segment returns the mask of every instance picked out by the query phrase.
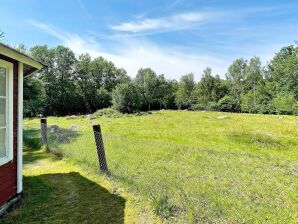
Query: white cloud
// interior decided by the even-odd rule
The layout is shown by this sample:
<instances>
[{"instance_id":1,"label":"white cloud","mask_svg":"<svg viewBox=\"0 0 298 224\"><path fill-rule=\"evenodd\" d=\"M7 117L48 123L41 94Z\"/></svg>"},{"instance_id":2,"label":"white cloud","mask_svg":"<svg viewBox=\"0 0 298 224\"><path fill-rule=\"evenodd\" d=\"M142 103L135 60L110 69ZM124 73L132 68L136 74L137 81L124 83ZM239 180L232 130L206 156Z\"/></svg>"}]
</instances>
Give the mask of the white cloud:
<instances>
[{"instance_id":1,"label":"white cloud","mask_svg":"<svg viewBox=\"0 0 298 224\"><path fill-rule=\"evenodd\" d=\"M140 68L150 67L159 74L163 73L168 78L172 78L179 79L181 75L192 72L195 74L195 78L199 80L203 69L207 66L215 68L214 72L222 74L226 71L227 63L220 59L213 57L195 54L191 54L186 52L180 52L174 49L162 48L152 43L145 41L140 42L140 41L130 39L121 43L117 43L115 48L108 51L100 47L98 43L91 39L82 38L75 35L62 43L66 46L73 50L76 54L80 54L88 52L93 58L96 57L101 56L113 62L116 66L124 68L130 76L134 77L137 72Z\"/></svg>"},{"instance_id":2,"label":"white cloud","mask_svg":"<svg viewBox=\"0 0 298 224\"><path fill-rule=\"evenodd\" d=\"M206 15L205 15L201 13L194 12L190 13L187 13L179 14L173 17L173 20L179 22L197 22L201 21L206 18Z\"/></svg>"},{"instance_id":3,"label":"white cloud","mask_svg":"<svg viewBox=\"0 0 298 224\"><path fill-rule=\"evenodd\" d=\"M152 33L168 32L178 30L191 28L195 26L204 22L228 20L245 18L246 16L250 16L254 14L265 13L271 13L279 10L280 12L281 8L279 7L267 6L265 7L256 7L258 8L251 7L238 9L224 10L196 11L181 13L177 13L169 16L153 18L137 18L133 21L124 22L109 26L112 30L120 32L133 33L141 33L154 32ZM172 2L174 7L182 2L182 0ZM288 7L283 7L283 10L288 9Z\"/></svg>"},{"instance_id":4,"label":"white cloud","mask_svg":"<svg viewBox=\"0 0 298 224\"><path fill-rule=\"evenodd\" d=\"M187 12L189 13L184 13L172 15L172 16L156 18L148 18L136 21L126 22L111 26L112 29L117 31L134 33L150 31L159 30L165 30L169 31L174 30L183 29L190 26L194 25L205 20L209 17L206 13L194 12Z\"/></svg>"},{"instance_id":5,"label":"white cloud","mask_svg":"<svg viewBox=\"0 0 298 224\"><path fill-rule=\"evenodd\" d=\"M46 32L59 39L63 41L66 41L67 39L66 34L63 34L55 29L56 28L53 28L48 25L34 21L31 20L27 20L28 23Z\"/></svg>"},{"instance_id":6,"label":"white cloud","mask_svg":"<svg viewBox=\"0 0 298 224\"><path fill-rule=\"evenodd\" d=\"M199 80L203 69L207 66L211 66L216 73L223 74L226 70L227 65L230 61L225 61L215 57L207 56L200 54L192 54L187 50L179 50L174 47L162 47L148 41L142 41L131 38L124 39L113 43L115 47L107 49L103 48L93 37L84 37L74 34L56 31L58 30L45 24L29 21L32 25L59 39L63 45L73 50L77 55L88 52L93 57L103 56L105 58L113 62L116 66L124 68L130 76L134 77L138 70L143 67L150 67L156 71L159 74L163 73L168 78L172 78L179 79L181 75L192 72L195 74L195 78Z\"/></svg>"},{"instance_id":7,"label":"white cloud","mask_svg":"<svg viewBox=\"0 0 298 224\"><path fill-rule=\"evenodd\" d=\"M236 21L258 13L272 13L281 10L273 7L265 7L261 8L248 8L236 10L193 12L180 13L169 16L156 18L139 18L135 21L125 22L110 27L117 32L99 35L92 33L82 34L78 35L60 30L52 26L34 21L27 21L32 25L55 37L64 45L70 48L77 54L88 52L92 57L102 56L113 62L119 67L123 67L131 76L135 76L139 68L144 67L152 67L158 74L164 73L166 77L178 79L181 75L191 72L195 73L196 80L199 80L202 70L207 66L214 68L214 73L218 73L223 77L229 64L237 57L243 57L248 58L256 55L260 57L264 64L278 51L280 47L286 45L289 38L285 38L279 35L275 38L271 35L269 41L267 32L274 29L255 25L250 30L245 27L231 27L234 29L227 29L227 35L220 29L212 32L212 27L208 28L211 30L209 34L204 36L204 30L200 36L206 39L202 44L196 46L195 40L193 45L196 50L192 49L182 49L174 45L159 45L145 39L144 36L153 35L159 33L191 28L195 27L199 24L219 21L225 25L230 21ZM284 25L281 30L277 29L275 33L279 34L283 33L285 37L289 29L295 34L295 26L290 29ZM207 50L204 51L199 48L205 43L204 49L209 48L209 52L213 52L215 56L210 56ZM215 34L223 38L209 40L208 38ZM106 43L102 45L98 40L99 38ZM179 4L180 0L177 0L175 4Z\"/></svg>"}]
</instances>

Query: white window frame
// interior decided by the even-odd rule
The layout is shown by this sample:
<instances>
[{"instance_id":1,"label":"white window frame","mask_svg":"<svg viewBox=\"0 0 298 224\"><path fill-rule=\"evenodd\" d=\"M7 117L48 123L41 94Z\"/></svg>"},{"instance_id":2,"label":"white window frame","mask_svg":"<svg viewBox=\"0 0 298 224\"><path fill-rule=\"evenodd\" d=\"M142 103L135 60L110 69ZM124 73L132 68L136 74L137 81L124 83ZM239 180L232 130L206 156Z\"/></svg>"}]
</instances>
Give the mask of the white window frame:
<instances>
[{"instance_id":1,"label":"white window frame","mask_svg":"<svg viewBox=\"0 0 298 224\"><path fill-rule=\"evenodd\" d=\"M6 88L6 137L6 156L4 157L0 157L0 166L1 166L8 163L13 160L13 64L9 62L0 59L0 67L1 67L5 68L7 72L6 75L6 83L7 81Z\"/></svg>"}]
</instances>

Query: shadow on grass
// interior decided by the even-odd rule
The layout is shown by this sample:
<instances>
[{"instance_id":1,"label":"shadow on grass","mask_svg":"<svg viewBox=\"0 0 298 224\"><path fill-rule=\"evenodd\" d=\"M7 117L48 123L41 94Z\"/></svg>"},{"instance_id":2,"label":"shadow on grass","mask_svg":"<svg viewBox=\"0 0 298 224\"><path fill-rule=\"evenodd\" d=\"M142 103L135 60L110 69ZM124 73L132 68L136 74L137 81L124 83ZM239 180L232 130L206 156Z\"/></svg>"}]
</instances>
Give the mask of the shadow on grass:
<instances>
[{"instance_id":1,"label":"shadow on grass","mask_svg":"<svg viewBox=\"0 0 298 224\"><path fill-rule=\"evenodd\" d=\"M284 149L285 147L282 142L281 139L273 137L266 135L258 134L237 133L230 135L229 138L231 141L236 142L242 144L254 145L261 148L269 148Z\"/></svg>"},{"instance_id":2,"label":"shadow on grass","mask_svg":"<svg viewBox=\"0 0 298 224\"><path fill-rule=\"evenodd\" d=\"M73 141L81 135L78 131L67 129L61 128L57 126L50 126L48 129L48 148L52 153L56 155L57 159L62 159L63 155L60 151L59 153L59 148L63 145L71 143ZM31 163L37 160L45 158L45 154L33 154L29 152L32 152L37 151L41 149L40 129L36 128L27 128L23 130L24 151L25 153L24 158L25 164L27 163Z\"/></svg>"},{"instance_id":3,"label":"shadow on grass","mask_svg":"<svg viewBox=\"0 0 298 224\"><path fill-rule=\"evenodd\" d=\"M40 130L36 128L31 128L29 129L25 129L24 128L23 133L24 151L35 151L40 149L41 147L40 134Z\"/></svg>"},{"instance_id":4,"label":"shadow on grass","mask_svg":"<svg viewBox=\"0 0 298 224\"><path fill-rule=\"evenodd\" d=\"M25 128L23 131L23 135L24 153L23 157L24 159L24 165L29 164L41 159L43 159L46 157L45 154L39 153L33 153L36 151L40 150L41 148L40 134L40 130L36 128Z\"/></svg>"},{"instance_id":5,"label":"shadow on grass","mask_svg":"<svg viewBox=\"0 0 298 224\"><path fill-rule=\"evenodd\" d=\"M46 174L38 176L24 176L24 187L25 191L23 199L18 208L5 217L0 222L4 224L41 223L111 223L120 224L124 223L124 219L125 199L117 195L112 194L106 189L75 172L65 173Z\"/></svg>"}]
</instances>

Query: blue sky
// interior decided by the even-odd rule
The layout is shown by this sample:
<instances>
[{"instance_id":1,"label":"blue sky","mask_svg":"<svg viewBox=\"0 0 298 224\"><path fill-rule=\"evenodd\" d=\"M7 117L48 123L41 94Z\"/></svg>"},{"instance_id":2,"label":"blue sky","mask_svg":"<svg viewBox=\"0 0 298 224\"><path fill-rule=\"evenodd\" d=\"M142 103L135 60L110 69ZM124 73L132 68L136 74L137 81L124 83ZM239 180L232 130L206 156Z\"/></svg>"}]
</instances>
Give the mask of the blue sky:
<instances>
[{"instance_id":1,"label":"blue sky","mask_svg":"<svg viewBox=\"0 0 298 224\"><path fill-rule=\"evenodd\" d=\"M265 65L282 46L293 44L298 38L298 1L275 1L264 0L260 1L186 0L106 0L99 1L91 0L25 0L0 0L1 8L0 30L5 31L5 42L12 45L23 43L29 47L39 44L46 44L52 47L61 44L71 48L77 54L88 52L94 57L101 55L114 62L117 66L125 68L130 76L134 76L140 67L151 67L158 73L164 73L167 78L178 78L182 75L193 71L196 79L200 78L203 69L208 66L223 77L229 64L235 59L240 57L249 58L257 54Z\"/></svg>"}]
</instances>

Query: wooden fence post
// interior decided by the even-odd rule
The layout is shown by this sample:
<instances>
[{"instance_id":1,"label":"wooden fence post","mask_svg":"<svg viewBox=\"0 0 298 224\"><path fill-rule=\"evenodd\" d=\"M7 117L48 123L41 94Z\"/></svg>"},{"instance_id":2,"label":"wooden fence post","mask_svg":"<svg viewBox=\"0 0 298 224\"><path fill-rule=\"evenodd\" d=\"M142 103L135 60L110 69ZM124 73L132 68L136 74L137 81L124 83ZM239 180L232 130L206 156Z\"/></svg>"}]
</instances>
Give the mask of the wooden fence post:
<instances>
[{"instance_id":1,"label":"wooden fence post","mask_svg":"<svg viewBox=\"0 0 298 224\"><path fill-rule=\"evenodd\" d=\"M106 159L104 147L102 135L100 125L93 125L93 128L95 140L97 151L98 157L100 168L101 171L105 172L109 171L108 170Z\"/></svg>"},{"instance_id":2,"label":"wooden fence post","mask_svg":"<svg viewBox=\"0 0 298 224\"><path fill-rule=\"evenodd\" d=\"M45 118L41 118L41 144L44 148L45 147L46 150L48 150L48 145L47 147L48 142L47 133L47 119Z\"/></svg>"}]
</instances>

